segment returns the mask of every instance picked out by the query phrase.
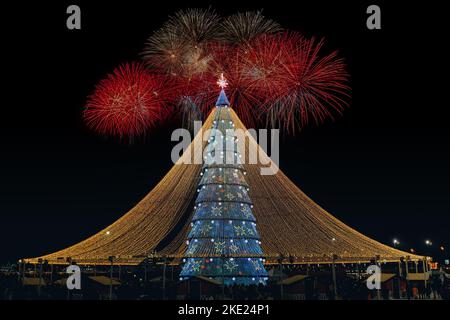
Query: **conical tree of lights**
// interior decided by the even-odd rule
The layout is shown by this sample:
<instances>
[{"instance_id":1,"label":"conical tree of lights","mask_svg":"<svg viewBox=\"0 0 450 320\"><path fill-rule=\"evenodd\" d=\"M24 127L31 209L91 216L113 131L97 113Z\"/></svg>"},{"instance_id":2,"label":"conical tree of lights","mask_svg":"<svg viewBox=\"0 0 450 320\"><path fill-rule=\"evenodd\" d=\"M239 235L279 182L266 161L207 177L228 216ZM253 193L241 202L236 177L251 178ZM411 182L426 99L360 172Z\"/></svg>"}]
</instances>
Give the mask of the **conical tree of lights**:
<instances>
[{"instance_id":1,"label":"conical tree of lights","mask_svg":"<svg viewBox=\"0 0 450 320\"><path fill-rule=\"evenodd\" d=\"M267 273L264 267L264 256L259 235L256 226L256 220L252 211L253 206L249 194L249 188L245 178L245 173L240 154L237 150L237 139L234 133L234 123L231 119L229 108L229 103L224 90L227 84L222 75L218 82L222 89L216 104L216 115L211 128L211 132L205 152L205 163L202 169L200 182L197 187L198 195L195 202L194 212L187 242L188 246L183 259L184 264L180 276L182 280L195 276L202 276L215 279L226 285L241 284L246 285L266 283Z\"/></svg>"}]
</instances>

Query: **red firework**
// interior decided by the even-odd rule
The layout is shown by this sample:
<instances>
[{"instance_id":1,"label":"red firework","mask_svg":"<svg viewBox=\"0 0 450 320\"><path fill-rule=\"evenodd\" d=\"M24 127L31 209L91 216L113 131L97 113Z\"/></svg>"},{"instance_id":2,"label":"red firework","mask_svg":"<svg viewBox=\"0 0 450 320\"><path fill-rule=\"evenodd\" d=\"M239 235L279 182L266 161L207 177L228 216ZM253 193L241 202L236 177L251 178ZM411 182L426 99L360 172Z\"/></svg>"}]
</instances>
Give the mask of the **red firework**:
<instances>
[{"instance_id":1,"label":"red firework","mask_svg":"<svg viewBox=\"0 0 450 320\"><path fill-rule=\"evenodd\" d=\"M307 39L297 32L281 32L278 24L265 18L258 12L233 15L220 23L220 17L211 10L190 9L178 12L148 39L143 55L147 71L142 64L134 63L121 66L105 79L100 82L95 91L89 98L84 116L88 126L102 134L130 138L140 135L168 115L168 106L174 105L188 127L196 120L206 116L214 106L219 92L216 81L222 73L228 81L226 92L231 105L245 124L250 127L261 121L272 127L276 127L292 132L310 122L320 123L341 113L348 104L349 96L348 76L344 61L338 57L337 52L323 53L324 40Z\"/></svg>"},{"instance_id":2,"label":"red firework","mask_svg":"<svg viewBox=\"0 0 450 320\"><path fill-rule=\"evenodd\" d=\"M142 63L132 63L124 64L115 69L108 77L100 81L93 94L89 96L84 114L84 118L88 126L100 134L114 136L121 138L127 137L131 140L135 137L143 134L168 114L166 103L170 98L168 95L171 91L166 84L166 81L161 76L148 73Z\"/></svg>"},{"instance_id":3,"label":"red firework","mask_svg":"<svg viewBox=\"0 0 450 320\"><path fill-rule=\"evenodd\" d=\"M241 72L242 57L239 47L215 42L217 43L210 43L205 49L209 56L212 57L209 62L208 70L202 74L195 77L188 78L178 77L179 83L179 95L183 97L189 96L202 111L206 115L215 105L218 95L217 79L223 73L228 82L226 92L232 106L245 124L249 125L253 125L255 121L255 112L260 103L260 97L254 95L249 79Z\"/></svg>"},{"instance_id":4,"label":"red firework","mask_svg":"<svg viewBox=\"0 0 450 320\"><path fill-rule=\"evenodd\" d=\"M295 132L296 128L304 126L311 120L318 123L339 113L348 105L348 77L343 60L337 57L337 52L322 55L323 40L308 39L296 32L287 32L274 35L263 35L245 44L231 45L217 42L204 47L205 54L209 56L208 68L201 74L189 77L175 76L179 83L177 95L183 102L186 96L207 115L217 99L218 90L216 84L217 79L222 72L228 81L227 94L232 106L246 125L253 126L257 120L264 121L273 127L280 127L288 131Z\"/></svg>"},{"instance_id":5,"label":"red firework","mask_svg":"<svg viewBox=\"0 0 450 320\"><path fill-rule=\"evenodd\" d=\"M302 39L300 35L284 33L275 35L263 35L255 39L246 45L240 48L241 63L240 61L239 71L255 96L259 97L260 103L264 105L273 103L277 98L285 89L289 79L289 75L292 71L293 63L296 63L292 56L294 53L296 46Z\"/></svg>"},{"instance_id":6,"label":"red firework","mask_svg":"<svg viewBox=\"0 0 450 320\"><path fill-rule=\"evenodd\" d=\"M279 126L289 131L295 131L296 127L306 125L311 119L316 123L321 123L327 118L333 118L336 113L340 114L348 104L349 96L348 75L344 61L338 57L336 51L328 54L322 54L323 40L308 39L295 32L272 35L264 35L253 41L249 47L245 48L246 54L242 72L252 79L252 88L257 96L265 96L261 111L267 115L267 122L274 126Z\"/></svg>"},{"instance_id":7,"label":"red firework","mask_svg":"<svg viewBox=\"0 0 450 320\"><path fill-rule=\"evenodd\" d=\"M261 96L255 95L255 93L252 89L252 82L242 71L242 65L243 59L241 51L237 46L220 45L210 48L214 55L214 64L212 68L211 80L215 85L220 75L223 74L228 81L228 85L226 91L228 97L231 105L244 123L252 127L255 123L255 113L261 102ZM213 99L217 99L217 86L214 87Z\"/></svg>"},{"instance_id":8,"label":"red firework","mask_svg":"<svg viewBox=\"0 0 450 320\"><path fill-rule=\"evenodd\" d=\"M239 14L229 17L219 24L219 17L213 12L206 10L190 10L179 12L148 40L144 54L144 59L151 70L164 74L177 81L175 104L184 116L192 114L197 115L200 109L205 116L213 107L218 94L216 82L222 72L229 82L226 92L232 106L246 125L251 126L258 121L265 121L269 126L281 128L292 132L310 122L320 123L326 119L341 113L348 104L349 96L348 76L344 61L338 57L337 52L323 53L324 40L307 39L297 32L282 32L278 24L265 18L258 12Z\"/></svg>"}]
</instances>

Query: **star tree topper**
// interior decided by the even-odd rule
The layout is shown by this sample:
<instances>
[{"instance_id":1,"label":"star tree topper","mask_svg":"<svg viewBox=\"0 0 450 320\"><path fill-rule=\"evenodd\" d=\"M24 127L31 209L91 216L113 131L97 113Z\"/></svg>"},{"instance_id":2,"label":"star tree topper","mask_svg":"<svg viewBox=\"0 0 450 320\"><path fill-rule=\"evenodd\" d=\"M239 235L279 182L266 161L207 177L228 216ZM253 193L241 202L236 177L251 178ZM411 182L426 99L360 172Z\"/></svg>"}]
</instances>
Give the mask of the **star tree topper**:
<instances>
[{"instance_id":1,"label":"star tree topper","mask_svg":"<svg viewBox=\"0 0 450 320\"><path fill-rule=\"evenodd\" d=\"M221 89L223 89L227 87L228 86L228 82L224 77L223 73L221 73L221 75L218 80L217 83Z\"/></svg>"}]
</instances>

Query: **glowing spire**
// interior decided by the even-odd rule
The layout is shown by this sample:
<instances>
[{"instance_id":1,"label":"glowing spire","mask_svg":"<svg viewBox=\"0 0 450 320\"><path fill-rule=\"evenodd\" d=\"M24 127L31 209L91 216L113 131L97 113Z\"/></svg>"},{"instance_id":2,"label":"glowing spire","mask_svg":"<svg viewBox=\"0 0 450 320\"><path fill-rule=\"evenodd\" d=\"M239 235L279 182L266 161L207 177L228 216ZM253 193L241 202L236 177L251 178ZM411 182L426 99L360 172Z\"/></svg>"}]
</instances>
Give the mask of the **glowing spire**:
<instances>
[{"instance_id":1,"label":"glowing spire","mask_svg":"<svg viewBox=\"0 0 450 320\"><path fill-rule=\"evenodd\" d=\"M229 106L230 104L228 99L225 93L224 88L228 87L228 83L226 79L224 78L223 73L222 73L217 83L221 89L216 105L217 107L222 106Z\"/></svg>"},{"instance_id":2,"label":"glowing spire","mask_svg":"<svg viewBox=\"0 0 450 320\"><path fill-rule=\"evenodd\" d=\"M222 90L228 86L228 82L224 77L223 73L221 73L221 75L217 82L217 83Z\"/></svg>"}]
</instances>

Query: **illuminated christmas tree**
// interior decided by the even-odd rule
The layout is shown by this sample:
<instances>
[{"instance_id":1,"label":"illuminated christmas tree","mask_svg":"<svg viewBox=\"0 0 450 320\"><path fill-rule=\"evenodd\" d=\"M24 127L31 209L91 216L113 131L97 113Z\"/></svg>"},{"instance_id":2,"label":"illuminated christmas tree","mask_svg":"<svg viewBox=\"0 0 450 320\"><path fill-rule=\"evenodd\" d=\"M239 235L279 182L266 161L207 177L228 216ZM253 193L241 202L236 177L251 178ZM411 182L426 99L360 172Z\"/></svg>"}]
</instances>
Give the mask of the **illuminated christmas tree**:
<instances>
[{"instance_id":1,"label":"illuminated christmas tree","mask_svg":"<svg viewBox=\"0 0 450 320\"><path fill-rule=\"evenodd\" d=\"M213 278L222 282L226 285L241 284L249 285L263 283L267 280L267 273L263 265L264 261L260 238L256 226L256 220L252 212L253 207L249 194L249 188L245 179L245 172L241 160L242 155L237 151L237 138L234 131L235 124L231 119L229 108L229 102L224 90L227 84L226 80L222 76L218 83L222 88L216 104L217 108L216 115L212 125L211 132L204 154L205 158L205 164L202 169L200 181L197 188L198 194L195 202L194 213L191 223L191 229L188 235L188 246L183 259L185 263L180 276L184 279L194 276L203 276Z\"/></svg>"}]
</instances>

